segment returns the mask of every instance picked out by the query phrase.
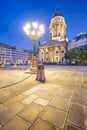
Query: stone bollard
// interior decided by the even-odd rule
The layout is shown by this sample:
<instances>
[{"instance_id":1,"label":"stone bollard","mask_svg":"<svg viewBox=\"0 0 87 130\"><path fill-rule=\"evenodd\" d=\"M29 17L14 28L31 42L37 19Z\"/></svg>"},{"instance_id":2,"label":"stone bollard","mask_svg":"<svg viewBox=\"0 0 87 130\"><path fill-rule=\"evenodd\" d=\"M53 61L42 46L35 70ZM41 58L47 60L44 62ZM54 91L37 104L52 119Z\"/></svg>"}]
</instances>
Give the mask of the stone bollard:
<instances>
[{"instance_id":1,"label":"stone bollard","mask_svg":"<svg viewBox=\"0 0 87 130\"><path fill-rule=\"evenodd\" d=\"M1 68L4 69L4 64L3 65L2 63Z\"/></svg>"},{"instance_id":2,"label":"stone bollard","mask_svg":"<svg viewBox=\"0 0 87 130\"><path fill-rule=\"evenodd\" d=\"M42 64L38 64L37 67L37 75L36 80L37 80L44 83L45 82L45 78L44 65Z\"/></svg>"},{"instance_id":3,"label":"stone bollard","mask_svg":"<svg viewBox=\"0 0 87 130\"><path fill-rule=\"evenodd\" d=\"M14 64L14 68L15 70L17 66L15 65L17 64Z\"/></svg>"}]
</instances>

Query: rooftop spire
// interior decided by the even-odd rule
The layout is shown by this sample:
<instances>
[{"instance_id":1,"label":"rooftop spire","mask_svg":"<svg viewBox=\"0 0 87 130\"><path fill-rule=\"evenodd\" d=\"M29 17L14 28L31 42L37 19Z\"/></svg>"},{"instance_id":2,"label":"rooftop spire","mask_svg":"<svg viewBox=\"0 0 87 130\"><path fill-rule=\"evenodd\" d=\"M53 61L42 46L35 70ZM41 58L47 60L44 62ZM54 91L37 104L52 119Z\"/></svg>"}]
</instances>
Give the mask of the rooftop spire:
<instances>
[{"instance_id":1,"label":"rooftop spire","mask_svg":"<svg viewBox=\"0 0 87 130\"><path fill-rule=\"evenodd\" d=\"M56 10L58 10L58 3L57 6Z\"/></svg>"},{"instance_id":2,"label":"rooftop spire","mask_svg":"<svg viewBox=\"0 0 87 130\"><path fill-rule=\"evenodd\" d=\"M58 5L57 3L56 9L52 17L58 16L62 16L63 18L63 14L62 13L60 9L59 11Z\"/></svg>"}]
</instances>

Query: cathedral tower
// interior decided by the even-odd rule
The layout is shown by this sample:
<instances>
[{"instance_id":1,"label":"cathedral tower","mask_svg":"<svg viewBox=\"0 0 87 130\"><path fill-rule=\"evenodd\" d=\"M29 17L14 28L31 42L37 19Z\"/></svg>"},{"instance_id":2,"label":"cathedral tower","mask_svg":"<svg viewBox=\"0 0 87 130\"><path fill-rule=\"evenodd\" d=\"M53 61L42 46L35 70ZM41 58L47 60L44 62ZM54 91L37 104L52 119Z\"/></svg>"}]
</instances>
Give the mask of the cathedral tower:
<instances>
[{"instance_id":1,"label":"cathedral tower","mask_svg":"<svg viewBox=\"0 0 87 130\"><path fill-rule=\"evenodd\" d=\"M57 8L55 12L52 17L49 29L50 31L50 38L53 40L59 41L63 41L66 40L66 28L67 26L63 15L61 11Z\"/></svg>"}]
</instances>

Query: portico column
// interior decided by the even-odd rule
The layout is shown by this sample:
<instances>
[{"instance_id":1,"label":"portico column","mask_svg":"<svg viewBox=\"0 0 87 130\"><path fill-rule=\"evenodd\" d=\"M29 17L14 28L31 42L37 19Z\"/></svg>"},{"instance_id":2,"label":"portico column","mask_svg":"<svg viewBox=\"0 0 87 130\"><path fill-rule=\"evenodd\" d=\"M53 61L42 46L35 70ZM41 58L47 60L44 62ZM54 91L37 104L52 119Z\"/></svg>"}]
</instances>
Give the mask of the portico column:
<instances>
[{"instance_id":1,"label":"portico column","mask_svg":"<svg viewBox=\"0 0 87 130\"><path fill-rule=\"evenodd\" d=\"M48 48L48 62L50 62L50 48Z\"/></svg>"},{"instance_id":2,"label":"portico column","mask_svg":"<svg viewBox=\"0 0 87 130\"><path fill-rule=\"evenodd\" d=\"M44 62L46 62L46 52L44 48Z\"/></svg>"},{"instance_id":3,"label":"portico column","mask_svg":"<svg viewBox=\"0 0 87 130\"><path fill-rule=\"evenodd\" d=\"M53 49L53 63L54 61L54 47Z\"/></svg>"},{"instance_id":4,"label":"portico column","mask_svg":"<svg viewBox=\"0 0 87 130\"><path fill-rule=\"evenodd\" d=\"M58 46L59 50L59 62L61 62L61 48L59 47Z\"/></svg>"}]
</instances>

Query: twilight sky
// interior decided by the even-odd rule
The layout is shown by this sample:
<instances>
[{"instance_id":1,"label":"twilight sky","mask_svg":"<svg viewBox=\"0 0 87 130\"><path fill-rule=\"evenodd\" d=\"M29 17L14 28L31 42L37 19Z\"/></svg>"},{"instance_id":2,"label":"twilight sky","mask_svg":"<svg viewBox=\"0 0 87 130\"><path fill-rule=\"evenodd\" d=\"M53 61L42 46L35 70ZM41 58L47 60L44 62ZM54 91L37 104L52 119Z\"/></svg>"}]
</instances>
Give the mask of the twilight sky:
<instances>
[{"instance_id":1,"label":"twilight sky","mask_svg":"<svg viewBox=\"0 0 87 130\"><path fill-rule=\"evenodd\" d=\"M45 28L45 33L41 39L40 37L39 41L43 42L45 40L49 39L49 29L50 21L54 12L55 12L58 3L58 6L61 11L62 11L65 18L65 20L67 24L67 36L69 40L73 39L78 33L83 32L87 32L87 0L0 0L0 42L10 44L19 46L23 47L27 49L31 49L33 48L33 44L31 40L28 38L23 30L23 26L24 26L26 22L30 21L31 23L33 20L37 20L40 23L44 24ZM38 41L37 44L38 46Z\"/></svg>"}]
</instances>

